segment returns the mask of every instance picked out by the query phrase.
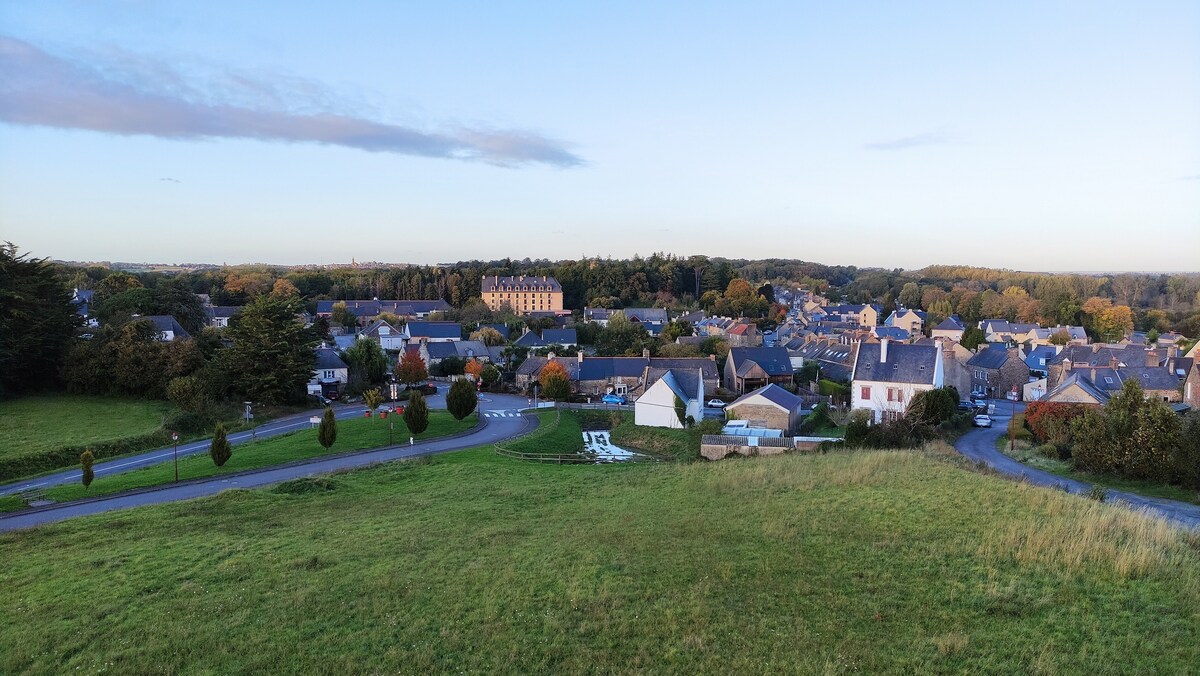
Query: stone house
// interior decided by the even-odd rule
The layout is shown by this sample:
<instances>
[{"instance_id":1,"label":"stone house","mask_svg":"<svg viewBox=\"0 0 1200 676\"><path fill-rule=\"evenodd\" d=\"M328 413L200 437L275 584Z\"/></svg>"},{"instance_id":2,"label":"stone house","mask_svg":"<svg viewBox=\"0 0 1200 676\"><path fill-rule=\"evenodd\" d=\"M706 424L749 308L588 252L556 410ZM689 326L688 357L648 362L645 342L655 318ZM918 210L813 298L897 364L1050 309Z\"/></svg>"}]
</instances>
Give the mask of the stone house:
<instances>
[{"instance_id":1,"label":"stone house","mask_svg":"<svg viewBox=\"0 0 1200 676\"><path fill-rule=\"evenodd\" d=\"M1022 389L1025 383L1029 381L1029 369L1019 348L996 344L983 347L967 362L966 367L971 376L971 395L989 398L1005 398L1015 390L1019 399L1022 395Z\"/></svg>"},{"instance_id":2,"label":"stone house","mask_svg":"<svg viewBox=\"0 0 1200 676\"><path fill-rule=\"evenodd\" d=\"M782 347L732 347L725 364L725 387L738 393L743 393L770 384L790 384L793 380L793 371L790 358L786 349Z\"/></svg>"},{"instance_id":3,"label":"stone house","mask_svg":"<svg viewBox=\"0 0 1200 676\"><path fill-rule=\"evenodd\" d=\"M796 433L802 420L804 399L774 384L769 384L741 396L726 407L727 414L737 419L749 421L751 426L764 428L781 430L784 435L792 435Z\"/></svg>"}]
</instances>

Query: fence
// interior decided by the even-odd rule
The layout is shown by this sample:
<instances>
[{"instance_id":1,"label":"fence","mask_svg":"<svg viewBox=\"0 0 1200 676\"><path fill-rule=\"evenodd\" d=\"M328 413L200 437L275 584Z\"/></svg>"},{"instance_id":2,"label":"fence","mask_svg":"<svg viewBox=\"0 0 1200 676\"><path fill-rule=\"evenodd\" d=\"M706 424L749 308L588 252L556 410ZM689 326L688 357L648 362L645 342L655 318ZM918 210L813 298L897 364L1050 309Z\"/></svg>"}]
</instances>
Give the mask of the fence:
<instances>
[{"instance_id":1,"label":"fence","mask_svg":"<svg viewBox=\"0 0 1200 676\"><path fill-rule=\"evenodd\" d=\"M580 403L556 402L555 407L562 410L598 410L621 411L633 411L632 403L623 405L619 404L593 403Z\"/></svg>"}]
</instances>

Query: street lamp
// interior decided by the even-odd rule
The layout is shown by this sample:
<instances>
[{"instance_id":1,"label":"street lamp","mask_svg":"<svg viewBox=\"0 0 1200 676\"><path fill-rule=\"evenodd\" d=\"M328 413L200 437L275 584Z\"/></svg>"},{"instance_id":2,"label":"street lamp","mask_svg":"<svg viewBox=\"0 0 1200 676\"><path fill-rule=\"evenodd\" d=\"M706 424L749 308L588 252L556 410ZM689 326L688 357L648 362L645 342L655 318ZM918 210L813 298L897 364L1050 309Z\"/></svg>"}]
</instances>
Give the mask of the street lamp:
<instances>
[{"instance_id":1,"label":"street lamp","mask_svg":"<svg viewBox=\"0 0 1200 676\"><path fill-rule=\"evenodd\" d=\"M179 478L178 467L178 458L177 453L179 436L177 432L172 432L171 437L173 442L174 450L173 449L174 462L175 482L178 482Z\"/></svg>"}]
</instances>

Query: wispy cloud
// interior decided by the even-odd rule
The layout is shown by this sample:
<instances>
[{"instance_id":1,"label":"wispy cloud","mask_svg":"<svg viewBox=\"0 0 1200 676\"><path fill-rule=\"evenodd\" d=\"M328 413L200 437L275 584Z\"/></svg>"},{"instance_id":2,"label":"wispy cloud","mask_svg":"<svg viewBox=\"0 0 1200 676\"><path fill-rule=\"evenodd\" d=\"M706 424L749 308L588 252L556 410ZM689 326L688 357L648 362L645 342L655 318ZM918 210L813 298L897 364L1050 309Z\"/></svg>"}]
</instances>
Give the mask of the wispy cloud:
<instances>
[{"instance_id":1,"label":"wispy cloud","mask_svg":"<svg viewBox=\"0 0 1200 676\"><path fill-rule=\"evenodd\" d=\"M120 135L147 135L173 139L236 138L335 145L368 151L484 162L507 167L536 163L562 167L579 166L584 162L560 143L532 132L459 126L433 131L374 120L335 108L336 93L319 84L295 78L266 79L229 72L202 81L165 65L133 54L112 52L83 59L62 58L16 38L0 36L0 123L89 130Z\"/></svg>"},{"instance_id":2,"label":"wispy cloud","mask_svg":"<svg viewBox=\"0 0 1200 676\"><path fill-rule=\"evenodd\" d=\"M865 144L864 149L874 151L885 151L900 150L924 146L946 144L949 138L942 132L931 132L916 135Z\"/></svg>"},{"instance_id":3,"label":"wispy cloud","mask_svg":"<svg viewBox=\"0 0 1200 676\"><path fill-rule=\"evenodd\" d=\"M1200 181L1200 174L1194 174L1196 175L1190 175L1180 176L1177 180L1184 181Z\"/></svg>"}]
</instances>

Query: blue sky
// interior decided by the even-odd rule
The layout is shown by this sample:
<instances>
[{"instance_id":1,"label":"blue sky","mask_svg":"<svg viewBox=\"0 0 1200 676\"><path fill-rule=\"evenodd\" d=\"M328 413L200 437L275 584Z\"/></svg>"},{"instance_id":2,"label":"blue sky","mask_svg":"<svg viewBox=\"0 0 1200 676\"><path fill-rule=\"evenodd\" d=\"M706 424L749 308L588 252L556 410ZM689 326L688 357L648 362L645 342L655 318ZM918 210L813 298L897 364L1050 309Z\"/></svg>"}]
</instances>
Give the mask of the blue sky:
<instances>
[{"instance_id":1,"label":"blue sky","mask_svg":"<svg viewBox=\"0 0 1200 676\"><path fill-rule=\"evenodd\" d=\"M45 2L0 2L0 236L38 255L77 260L310 263L350 261L429 262L478 258L648 254L655 251L910 268L934 262L1044 270L1198 270L1200 258L1200 6L1193 2L929 3L665 3L341 3L335 9L310 3Z\"/></svg>"}]
</instances>

